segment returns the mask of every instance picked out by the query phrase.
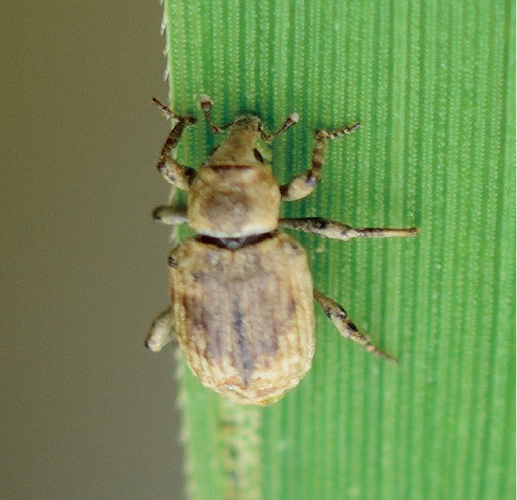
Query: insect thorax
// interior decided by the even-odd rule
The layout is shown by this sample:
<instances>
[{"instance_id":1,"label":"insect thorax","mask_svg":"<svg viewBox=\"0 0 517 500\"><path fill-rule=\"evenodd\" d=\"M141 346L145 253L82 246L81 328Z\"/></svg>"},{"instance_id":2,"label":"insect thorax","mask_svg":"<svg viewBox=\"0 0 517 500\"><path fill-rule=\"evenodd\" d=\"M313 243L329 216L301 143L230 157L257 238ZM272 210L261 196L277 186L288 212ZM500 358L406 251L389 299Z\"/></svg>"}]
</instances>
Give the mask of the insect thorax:
<instances>
[{"instance_id":1,"label":"insect thorax","mask_svg":"<svg viewBox=\"0 0 517 500\"><path fill-rule=\"evenodd\" d=\"M270 232L276 229L278 224L280 201L280 190L269 165L265 164L257 165L237 165L204 165L199 169L189 192L188 212L189 224L195 231L201 234L217 237L239 237Z\"/></svg>"}]
</instances>

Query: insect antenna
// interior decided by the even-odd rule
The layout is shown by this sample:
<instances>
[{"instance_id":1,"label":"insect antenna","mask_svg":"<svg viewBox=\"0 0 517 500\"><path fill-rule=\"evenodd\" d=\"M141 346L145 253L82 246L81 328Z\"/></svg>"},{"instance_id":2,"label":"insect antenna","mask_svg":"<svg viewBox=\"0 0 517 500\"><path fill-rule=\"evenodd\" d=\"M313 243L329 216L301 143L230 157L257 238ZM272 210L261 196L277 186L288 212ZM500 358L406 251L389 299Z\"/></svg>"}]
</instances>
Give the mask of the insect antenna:
<instances>
[{"instance_id":1,"label":"insect antenna","mask_svg":"<svg viewBox=\"0 0 517 500\"><path fill-rule=\"evenodd\" d=\"M206 120L209 125L212 132L215 133L220 133L234 123L232 122L222 126L218 126L213 123L211 116L212 101L208 95L203 95L201 99L201 108L205 116Z\"/></svg>"},{"instance_id":2,"label":"insect antenna","mask_svg":"<svg viewBox=\"0 0 517 500\"><path fill-rule=\"evenodd\" d=\"M279 135L287 130L299 121L299 113L292 113L287 117L282 126L276 133L270 134L266 134L262 128L260 128L261 136L263 140L268 142Z\"/></svg>"}]
</instances>

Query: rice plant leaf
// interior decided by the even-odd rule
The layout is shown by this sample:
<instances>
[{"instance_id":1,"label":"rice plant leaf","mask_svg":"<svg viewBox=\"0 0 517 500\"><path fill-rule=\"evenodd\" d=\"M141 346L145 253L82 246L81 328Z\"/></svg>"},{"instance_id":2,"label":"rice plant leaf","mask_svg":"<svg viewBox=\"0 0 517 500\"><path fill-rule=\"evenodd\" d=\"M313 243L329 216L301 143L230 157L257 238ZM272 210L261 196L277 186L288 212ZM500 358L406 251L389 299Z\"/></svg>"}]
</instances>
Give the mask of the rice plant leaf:
<instances>
[{"instance_id":1,"label":"rice plant leaf","mask_svg":"<svg viewBox=\"0 0 517 500\"><path fill-rule=\"evenodd\" d=\"M330 144L320 186L308 199L284 205L283 216L322 216L360 227L422 227L419 238L338 242L296 233L309 252L315 287L345 306L359 327L400 361L398 368L371 356L340 337L326 318L317 310L317 348L313 369L303 382L278 403L268 408L238 407L203 388L178 358L188 494L194 500L309 500L328 499L437 500L509 499L515 496L514 456L515 426L515 4L508 0L414 0L270 0L163 0L171 104L176 113L195 113L201 118L198 102L204 92L214 99L213 118L218 123L226 123L245 110L257 113L275 131L291 111L300 113L300 123L273 143L274 172L281 183L308 167L316 128L334 129L360 120L363 128ZM201 121L186 133L178 155L183 163L197 167L217 141Z\"/></svg>"}]
</instances>

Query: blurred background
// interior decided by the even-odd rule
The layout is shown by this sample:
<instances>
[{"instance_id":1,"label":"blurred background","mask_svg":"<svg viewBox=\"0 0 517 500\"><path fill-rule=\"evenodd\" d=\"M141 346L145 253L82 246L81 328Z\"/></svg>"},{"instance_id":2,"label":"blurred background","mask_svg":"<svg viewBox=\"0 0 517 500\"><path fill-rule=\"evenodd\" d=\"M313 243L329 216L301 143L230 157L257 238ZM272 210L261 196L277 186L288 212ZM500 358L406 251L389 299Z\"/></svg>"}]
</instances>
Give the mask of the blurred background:
<instances>
[{"instance_id":1,"label":"blurred background","mask_svg":"<svg viewBox=\"0 0 517 500\"><path fill-rule=\"evenodd\" d=\"M169 188L153 168L169 126L150 101L152 95L167 100L167 84L163 82L165 39L160 34L162 12L159 2L50 2L6 2L0 20L1 148L1 289L2 365L0 499L5 500L26 499L183 499L181 452L171 349L154 356L142 346L151 319L167 305L166 264L169 230L151 221L152 207L167 201Z\"/></svg>"}]
</instances>

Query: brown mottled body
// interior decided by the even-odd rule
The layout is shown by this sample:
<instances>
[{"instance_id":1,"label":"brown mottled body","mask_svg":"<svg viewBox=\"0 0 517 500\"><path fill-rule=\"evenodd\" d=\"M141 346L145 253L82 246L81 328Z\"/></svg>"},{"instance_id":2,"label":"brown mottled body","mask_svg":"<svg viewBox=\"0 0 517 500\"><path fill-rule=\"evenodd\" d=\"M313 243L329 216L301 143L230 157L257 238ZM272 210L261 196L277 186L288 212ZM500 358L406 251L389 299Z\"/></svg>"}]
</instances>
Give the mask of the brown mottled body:
<instances>
[{"instance_id":1,"label":"brown mottled body","mask_svg":"<svg viewBox=\"0 0 517 500\"><path fill-rule=\"evenodd\" d=\"M296 176L287 184L279 186L270 167L255 146L258 139L268 141L290 127L300 119L297 114L290 115L276 134L266 134L259 119L252 115L244 115L222 128L213 124L210 116L211 100L203 96L201 106L212 131L217 134L228 128L228 135L198 170L179 164L175 158L175 150L183 129L196 122L194 117L180 117L155 100L164 114L176 122L163 147L158 164L158 171L172 185L188 192L187 210L169 206L159 207L152 213L155 219L171 225L186 223L197 233L197 237L185 240L173 249L169 257L171 307L160 314L152 324L146 343L149 350L158 351L175 336L191 370L203 384L231 400L244 404L266 405L275 402L300 382L311 366L315 345L313 299L319 304L341 335L363 346L368 352L393 361L392 357L373 345L369 337L359 331L341 306L313 289L306 253L299 243L279 231L279 226L336 239L415 236L419 229L364 228L355 229L345 224L320 218L279 219L280 202L300 199L310 194L321 179L321 169L328 141L347 134L359 127L358 123L331 133L317 130L311 166L305 173Z\"/></svg>"},{"instance_id":2,"label":"brown mottled body","mask_svg":"<svg viewBox=\"0 0 517 500\"><path fill-rule=\"evenodd\" d=\"M172 252L169 267L173 328L188 365L203 384L231 400L246 404L269 404L277 400L287 391L297 385L310 368L315 347L312 281L305 252L301 245L286 234L277 233L273 236L235 251L200 241L194 238L183 241Z\"/></svg>"}]
</instances>

